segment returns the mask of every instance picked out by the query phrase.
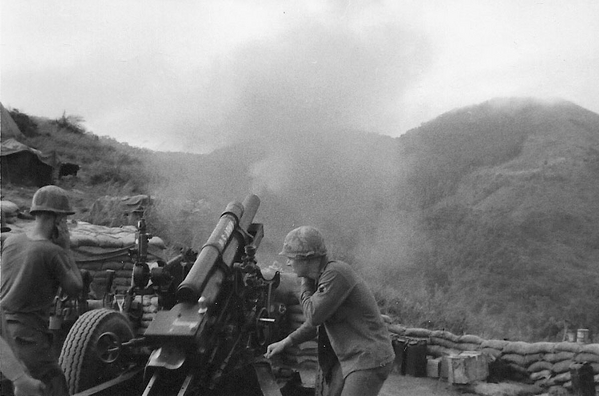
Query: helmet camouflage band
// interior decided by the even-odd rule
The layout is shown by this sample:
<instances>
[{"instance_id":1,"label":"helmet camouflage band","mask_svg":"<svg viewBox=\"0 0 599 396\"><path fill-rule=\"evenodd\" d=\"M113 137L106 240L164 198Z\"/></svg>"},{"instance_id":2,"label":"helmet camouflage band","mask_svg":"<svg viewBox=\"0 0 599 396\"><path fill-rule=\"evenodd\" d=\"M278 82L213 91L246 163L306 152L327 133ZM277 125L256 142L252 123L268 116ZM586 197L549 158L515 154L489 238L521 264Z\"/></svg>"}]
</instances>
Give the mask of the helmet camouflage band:
<instances>
[{"instance_id":1,"label":"helmet camouflage band","mask_svg":"<svg viewBox=\"0 0 599 396\"><path fill-rule=\"evenodd\" d=\"M280 254L293 259L307 259L325 256L327 252L323 237L318 229L310 226L303 226L295 229L288 233L284 241L283 249Z\"/></svg>"},{"instance_id":2,"label":"helmet camouflage band","mask_svg":"<svg viewBox=\"0 0 599 396\"><path fill-rule=\"evenodd\" d=\"M75 213L72 209L66 192L62 188L52 185L48 185L37 190L33 197L30 212L33 215L39 212L49 212L57 214L63 214L70 215Z\"/></svg>"}]
</instances>

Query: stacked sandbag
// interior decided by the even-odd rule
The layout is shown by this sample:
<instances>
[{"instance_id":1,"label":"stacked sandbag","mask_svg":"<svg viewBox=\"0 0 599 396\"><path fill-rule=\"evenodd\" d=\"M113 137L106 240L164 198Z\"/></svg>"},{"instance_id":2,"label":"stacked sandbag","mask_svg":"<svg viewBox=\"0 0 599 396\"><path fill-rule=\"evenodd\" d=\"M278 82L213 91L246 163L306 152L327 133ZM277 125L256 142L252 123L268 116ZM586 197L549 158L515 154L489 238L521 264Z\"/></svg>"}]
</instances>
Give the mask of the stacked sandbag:
<instances>
[{"instance_id":1,"label":"stacked sandbag","mask_svg":"<svg viewBox=\"0 0 599 396\"><path fill-rule=\"evenodd\" d=\"M282 358L285 364L291 365L295 367L309 369L315 369L318 365L318 351L316 338L314 339L295 346L289 347L284 350ZM295 304L286 307L286 329L282 329L284 334L289 334L299 328L304 323L305 319L302 308L299 304Z\"/></svg>"},{"instance_id":2,"label":"stacked sandbag","mask_svg":"<svg viewBox=\"0 0 599 396\"><path fill-rule=\"evenodd\" d=\"M504 340L490 339L488 340L483 340L480 345L480 351L485 355L491 359L488 360L493 361L497 359L501 356L503 349L510 341Z\"/></svg>"},{"instance_id":3,"label":"stacked sandbag","mask_svg":"<svg viewBox=\"0 0 599 396\"><path fill-rule=\"evenodd\" d=\"M548 386L555 386L557 385L567 387L571 387L571 382L570 367L574 361L574 359L582 347L580 344L569 342L560 342L554 344L554 348L553 353L547 354L542 359L552 363L551 376L543 385Z\"/></svg>"},{"instance_id":4,"label":"stacked sandbag","mask_svg":"<svg viewBox=\"0 0 599 396\"><path fill-rule=\"evenodd\" d=\"M508 365L510 369L525 378L529 378L532 372L535 378L541 378L545 373L538 374L549 367L548 365L538 365L537 362L543 359L545 353L551 352L553 344L540 342L536 343L532 343L517 341L515 342L509 342L502 348L502 354L498 357Z\"/></svg>"},{"instance_id":5,"label":"stacked sandbag","mask_svg":"<svg viewBox=\"0 0 599 396\"><path fill-rule=\"evenodd\" d=\"M485 341L481 337L474 335L469 334L465 334L460 336L458 341L456 345L456 348L461 351L480 351L482 342Z\"/></svg>"},{"instance_id":6,"label":"stacked sandbag","mask_svg":"<svg viewBox=\"0 0 599 396\"><path fill-rule=\"evenodd\" d=\"M452 356L458 355L459 353L463 351L458 345L460 344L460 337L448 331L440 330L430 331L429 343L427 346L427 353L433 357Z\"/></svg>"},{"instance_id":7,"label":"stacked sandbag","mask_svg":"<svg viewBox=\"0 0 599 396\"><path fill-rule=\"evenodd\" d=\"M286 307L286 317L284 333L289 334L301 327L305 320L305 317L301 305L297 304L293 304L295 305L290 305Z\"/></svg>"},{"instance_id":8,"label":"stacked sandbag","mask_svg":"<svg viewBox=\"0 0 599 396\"><path fill-rule=\"evenodd\" d=\"M396 339L399 337L404 337L407 330L407 328L406 327L396 323L392 323L387 325L388 330L392 339Z\"/></svg>"},{"instance_id":9,"label":"stacked sandbag","mask_svg":"<svg viewBox=\"0 0 599 396\"><path fill-rule=\"evenodd\" d=\"M316 340L311 340L295 346L289 347L284 350L283 359L285 363L299 368L308 369L316 369L318 366L318 345Z\"/></svg>"},{"instance_id":10,"label":"stacked sandbag","mask_svg":"<svg viewBox=\"0 0 599 396\"><path fill-rule=\"evenodd\" d=\"M104 248L121 248L135 244L136 227L132 226L114 227L105 227L83 222L78 222L76 226L70 229L71 235L71 247L90 246Z\"/></svg>"},{"instance_id":11,"label":"stacked sandbag","mask_svg":"<svg viewBox=\"0 0 599 396\"><path fill-rule=\"evenodd\" d=\"M106 285L107 270L112 270L116 272L113 284L115 293L124 293L131 285L131 275L133 267L133 262L129 252L136 249L136 233L138 229L134 226L108 227L77 221L69 221L68 226L70 234L70 247L78 267L91 273L93 281L91 285L92 298L101 299L105 293ZM148 261L164 260L163 253L166 248L163 241L158 237L154 237L149 240L148 247ZM36 223L32 220L20 221L12 225L10 234L17 234L30 231Z\"/></svg>"},{"instance_id":12,"label":"stacked sandbag","mask_svg":"<svg viewBox=\"0 0 599 396\"><path fill-rule=\"evenodd\" d=\"M81 222L74 224L68 224L71 235L71 249L78 267L89 271L93 280L91 287L94 298L101 299L105 293L108 270L116 271L113 283L113 294L124 294L131 285L131 276L134 264L129 252L136 250L135 242L137 229L133 226L113 227L107 227ZM148 241L148 261L163 260L163 253L165 246L162 240L155 236Z\"/></svg>"},{"instance_id":13,"label":"stacked sandbag","mask_svg":"<svg viewBox=\"0 0 599 396\"><path fill-rule=\"evenodd\" d=\"M571 370L573 363L589 363L593 370L596 387L599 392L599 344L583 344L571 342L539 342L531 343L519 341L515 342L493 339L485 340L475 335L467 335L457 336L447 331L416 328L407 328L397 324L387 325L393 340L409 338L428 339L427 354L436 358L447 356L456 356L465 351L479 351L488 357L488 361L499 363L499 367L504 367L521 379L530 379L538 386L546 388L555 387L572 388Z\"/></svg>"},{"instance_id":14,"label":"stacked sandbag","mask_svg":"<svg viewBox=\"0 0 599 396\"><path fill-rule=\"evenodd\" d=\"M528 365L527 370L530 378L537 386L545 386L552 375L552 363L544 358L548 356L555 356L554 354L555 344L548 342L537 342L535 343L529 344L528 348L527 361Z\"/></svg>"}]
</instances>

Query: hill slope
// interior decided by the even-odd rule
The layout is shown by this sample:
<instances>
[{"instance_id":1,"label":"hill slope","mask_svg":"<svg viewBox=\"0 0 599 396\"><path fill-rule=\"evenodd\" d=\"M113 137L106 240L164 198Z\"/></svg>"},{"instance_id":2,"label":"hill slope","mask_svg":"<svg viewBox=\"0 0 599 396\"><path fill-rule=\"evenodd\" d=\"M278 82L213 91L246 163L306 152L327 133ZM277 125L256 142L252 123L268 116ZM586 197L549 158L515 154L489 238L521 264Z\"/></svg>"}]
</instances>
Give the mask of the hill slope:
<instances>
[{"instance_id":1,"label":"hill slope","mask_svg":"<svg viewBox=\"0 0 599 396\"><path fill-rule=\"evenodd\" d=\"M489 102L443 115L404 137L404 153L416 158L414 167L425 167L424 176L415 170L411 182L424 205L425 231L434 249L429 254L432 259L426 260L428 285L440 288L455 305L466 308L464 315L476 319L479 323L468 320L468 327L482 331L536 338L553 336L561 320L568 319L577 326L599 328L599 313L596 309L599 298L599 148L599 116L568 102L542 103L531 99L505 100Z\"/></svg>"},{"instance_id":2,"label":"hill slope","mask_svg":"<svg viewBox=\"0 0 599 396\"><path fill-rule=\"evenodd\" d=\"M207 155L176 153L152 153L88 134L74 134L43 122L30 142L39 149L54 148L84 167L79 178L61 183L72 191L81 210L98 195L152 194L158 199L147 217L154 233L173 246L201 247L226 204L251 192L263 200L256 220L265 224L266 235L258 254L262 264L276 262L284 234L296 225L313 224L324 232L330 253L354 264L372 286L383 308L404 323L415 326L426 322L458 333L462 331L498 338L508 337L529 340L556 339L563 320L599 331L599 199L599 115L562 100L550 103L525 98L494 100L446 113L396 139L354 131L312 131L285 141L265 138L238 143Z\"/></svg>"}]
</instances>

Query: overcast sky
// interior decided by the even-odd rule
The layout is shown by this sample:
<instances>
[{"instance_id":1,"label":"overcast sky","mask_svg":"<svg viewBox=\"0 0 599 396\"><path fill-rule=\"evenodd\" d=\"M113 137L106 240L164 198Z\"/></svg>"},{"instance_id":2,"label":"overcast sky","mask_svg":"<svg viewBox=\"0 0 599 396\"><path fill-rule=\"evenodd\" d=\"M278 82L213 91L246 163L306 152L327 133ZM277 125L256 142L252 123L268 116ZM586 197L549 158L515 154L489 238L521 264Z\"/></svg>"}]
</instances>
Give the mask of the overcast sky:
<instances>
[{"instance_id":1,"label":"overcast sky","mask_svg":"<svg viewBox=\"0 0 599 396\"><path fill-rule=\"evenodd\" d=\"M221 1L180 0L98 1L1 0L1 72L0 99L5 107L16 108L29 114L56 118L65 113L83 117L89 130L134 145L154 150L204 152L254 134L276 140L295 131L354 129L397 136L451 109L482 102L495 97L524 96L566 99L599 113L599 0L406 1Z\"/></svg>"}]
</instances>

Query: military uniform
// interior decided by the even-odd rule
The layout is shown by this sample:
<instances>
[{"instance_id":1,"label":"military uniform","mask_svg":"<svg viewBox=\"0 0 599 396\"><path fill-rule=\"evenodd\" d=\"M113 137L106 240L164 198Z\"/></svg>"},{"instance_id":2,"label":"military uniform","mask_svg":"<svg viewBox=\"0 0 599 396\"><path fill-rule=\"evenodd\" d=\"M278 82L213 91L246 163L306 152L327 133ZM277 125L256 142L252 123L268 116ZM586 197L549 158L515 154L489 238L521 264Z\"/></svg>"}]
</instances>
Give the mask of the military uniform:
<instances>
[{"instance_id":1,"label":"military uniform","mask_svg":"<svg viewBox=\"0 0 599 396\"><path fill-rule=\"evenodd\" d=\"M66 381L52 347L52 334L48 329L49 314L52 303L62 280L70 276L72 259L64 249L47 240L32 240L25 234L13 235L5 241L2 252L2 275L0 290L1 305L5 321L3 331L6 340L10 340L16 356L23 362L31 375L45 383L50 395L69 395Z\"/></svg>"},{"instance_id":2,"label":"military uniform","mask_svg":"<svg viewBox=\"0 0 599 396\"><path fill-rule=\"evenodd\" d=\"M304 324L289 336L294 345L312 339L319 333L319 362L322 372L322 384L316 384L325 388L324 393L331 395L356 395L365 396L378 394L383 383L391 371L394 354L389 333L380 314L375 298L365 283L348 264L340 261L328 261L313 288L307 282L302 285L300 300L306 320Z\"/></svg>"}]
</instances>

